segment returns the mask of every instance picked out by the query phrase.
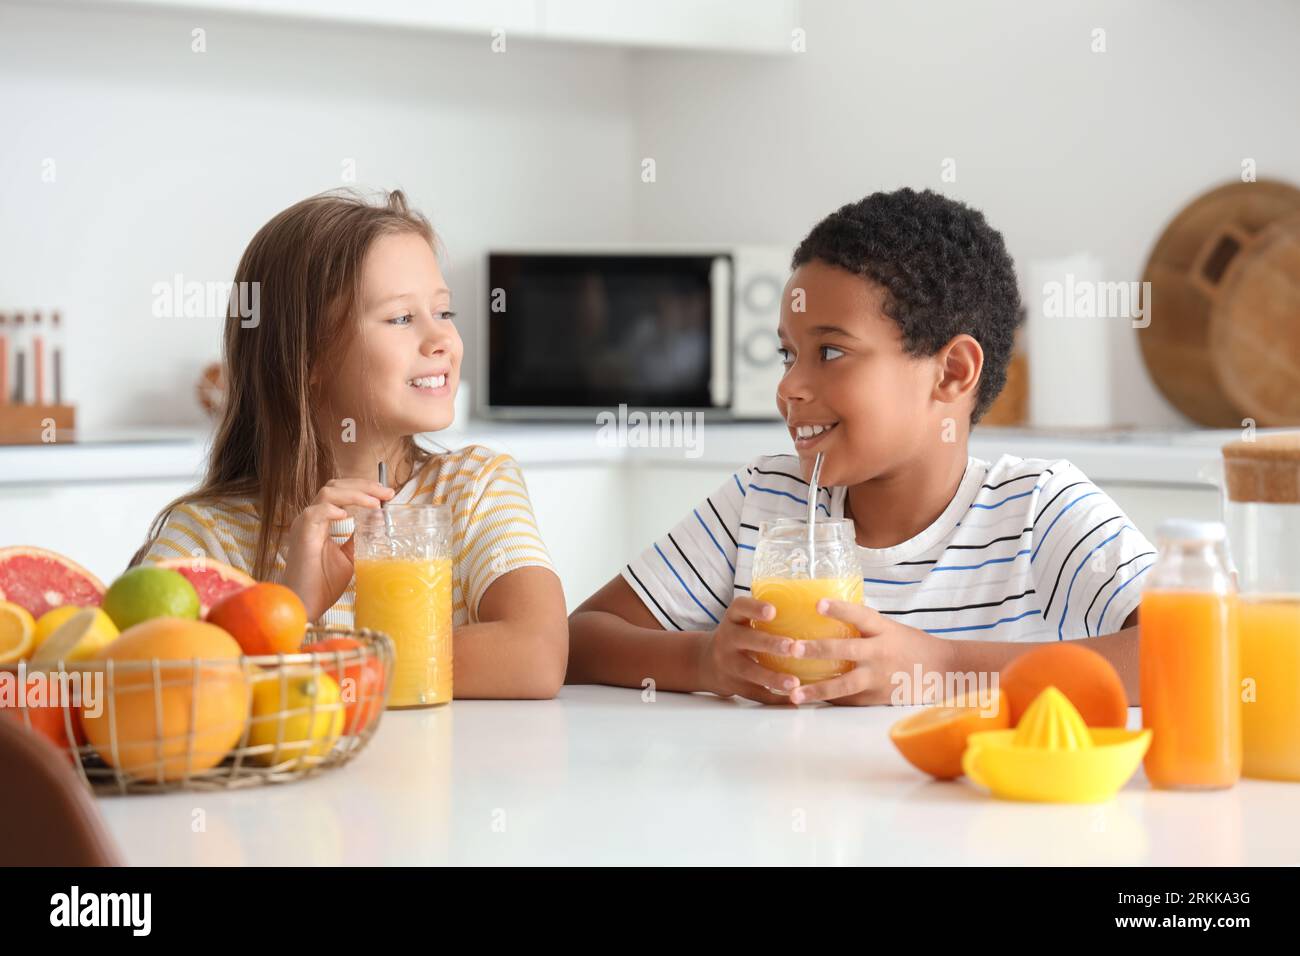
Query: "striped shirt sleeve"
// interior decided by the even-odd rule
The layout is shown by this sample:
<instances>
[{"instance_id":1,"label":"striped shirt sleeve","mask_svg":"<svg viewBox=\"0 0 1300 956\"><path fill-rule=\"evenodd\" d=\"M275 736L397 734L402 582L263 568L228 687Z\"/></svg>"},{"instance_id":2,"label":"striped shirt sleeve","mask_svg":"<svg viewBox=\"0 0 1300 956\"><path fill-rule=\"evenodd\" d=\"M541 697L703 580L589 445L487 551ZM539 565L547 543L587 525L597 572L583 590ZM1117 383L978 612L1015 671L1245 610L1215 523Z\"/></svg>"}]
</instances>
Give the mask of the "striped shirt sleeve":
<instances>
[{"instance_id":1,"label":"striped shirt sleeve","mask_svg":"<svg viewBox=\"0 0 1300 956\"><path fill-rule=\"evenodd\" d=\"M1138 607L1143 577L1154 561L1155 549L1117 504L1070 462L1059 462L1040 489L1033 519L1034 536L1030 558L1033 581L1042 606L1044 622L1058 640L1083 638L1111 633L1121 629L1130 613Z\"/></svg>"},{"instance_id":2,"label":"striped shirt sleeve","mask_svg":"<svg viewBox=\"0 0 1300 956\"><path fill-rule=\"evenodd\" d=\"M665 630L711 630L719 623L734 594L740 522L746 491L747 472L742 470L731 477L687 514L666 534L629 563L622 571L623 577Z\"/></svg>"},{"instance_id":3,"label":"striped shirt sleeve","mask_svg":"<svg viewBox=\"0 0 1300 956\"><path fill-rule=\"evenodd\" d=\"M555 570L538 528L522 473L516 461L510 455L497 455L486 463L453 504L454 536L459 539L458 570L468 602L469 621L476 621L480 599L495 580L510 571L531 566Z\"/></svg>"},{"instance_id":4,"label":"striped shirt sleeve","mask_svg":"<svg viewBox=\"0 0 1300 956\"><path fill-rule=\"evenodd\" d=\"M200 505L182 504L173 509L160 531L144 556L144 560L153 562L179 558L203 557L216 560L251 574L252 542L256 534L256 523L249 518L250 529L240 528L220 511Z\"/></svg>"}]
</instances>

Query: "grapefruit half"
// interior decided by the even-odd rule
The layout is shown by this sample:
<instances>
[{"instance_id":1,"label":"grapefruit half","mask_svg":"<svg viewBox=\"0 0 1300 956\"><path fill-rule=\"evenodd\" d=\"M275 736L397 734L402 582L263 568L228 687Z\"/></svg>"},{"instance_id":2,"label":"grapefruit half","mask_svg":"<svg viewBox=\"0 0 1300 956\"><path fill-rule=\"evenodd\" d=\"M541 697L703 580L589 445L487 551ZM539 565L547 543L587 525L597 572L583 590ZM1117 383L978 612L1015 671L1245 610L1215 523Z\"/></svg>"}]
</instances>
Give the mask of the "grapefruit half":
<instances>
[{"instance_id":1,"label":"grapefruit half","mask_svg":"<svg viewBox=\"0 0 1300 956\"><path fill-rule=\"evenodd\" d=\"M75 562L55 552L32 546L13 546L0 549L0 599L19 605L38 619L53 608L68 605L80 607L96 607L100 605L106 588L96 576Z\"/></svg>"}]
</instances>

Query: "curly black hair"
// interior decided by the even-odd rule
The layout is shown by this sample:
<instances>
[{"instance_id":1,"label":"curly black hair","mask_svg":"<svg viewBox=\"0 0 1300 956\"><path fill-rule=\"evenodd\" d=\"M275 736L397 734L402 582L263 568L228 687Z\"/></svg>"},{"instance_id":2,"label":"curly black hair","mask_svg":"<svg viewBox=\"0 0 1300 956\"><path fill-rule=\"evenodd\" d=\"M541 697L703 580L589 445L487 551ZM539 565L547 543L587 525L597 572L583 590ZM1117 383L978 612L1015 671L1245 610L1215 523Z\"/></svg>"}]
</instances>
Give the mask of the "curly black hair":
<instances>
[{"instance_id":1,"label":"curly black hair","mask_svg":"<svg viewBox=\"0 0 1300 956\"><path fill-rule=\"evenodd\" d=\"M984 365L970 421L975 424L1004 387L1017 329L1023 319L1014 265L1000 233L989 225L980 211L930 190L903 189L874 193L859 201L845 205L818 223L798 246L791 261L794 270L814 259L882 284L886 292L885 313L901 327L904 351L913 356L933 355L955 335L967 333L978 341L984 351Z\"/></svg>"}]
</instances>

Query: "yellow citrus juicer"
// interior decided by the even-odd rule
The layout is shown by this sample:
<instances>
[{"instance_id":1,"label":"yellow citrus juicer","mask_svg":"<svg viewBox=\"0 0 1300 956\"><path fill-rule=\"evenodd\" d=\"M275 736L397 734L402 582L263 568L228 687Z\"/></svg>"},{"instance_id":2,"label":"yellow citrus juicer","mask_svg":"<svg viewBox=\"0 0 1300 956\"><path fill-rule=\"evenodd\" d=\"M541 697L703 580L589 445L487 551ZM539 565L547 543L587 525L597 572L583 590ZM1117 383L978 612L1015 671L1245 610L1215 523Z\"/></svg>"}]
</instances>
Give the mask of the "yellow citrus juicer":
<instances>
[{"instance_id":1,"label":"yellow citrus juicer","mask_svg":"<svg viewBox=\"0 0 1300 956\"><path fill-rule=\"evenodd\" d=\"M1015 729L976 732L969 736L961 765L967 778L1002 799L1064 803L1094 803L1110 800L1135 773L1150 744L1151 730L1130 731L1122 728L1088 728L1076 708L1059 689L1049 686L1031 703Z\"/></svg>"}]
</instances>

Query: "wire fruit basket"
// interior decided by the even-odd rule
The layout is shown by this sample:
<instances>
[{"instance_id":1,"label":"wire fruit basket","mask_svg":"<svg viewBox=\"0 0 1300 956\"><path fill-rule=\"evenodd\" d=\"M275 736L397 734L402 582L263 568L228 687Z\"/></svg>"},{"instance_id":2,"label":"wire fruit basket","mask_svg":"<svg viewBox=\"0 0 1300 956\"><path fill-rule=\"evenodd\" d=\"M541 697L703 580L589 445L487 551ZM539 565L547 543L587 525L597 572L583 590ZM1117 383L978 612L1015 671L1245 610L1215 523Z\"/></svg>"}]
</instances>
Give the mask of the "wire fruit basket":
<instances>
[{"instance_id":1,"label":"wire fruit basket","mask_svg":"<svg viewBox=\"0 0 1300 956\"><path fill-rule=\"evenodd\" d=\"M98 794L155 793L180 790L213 791L299 780L348 762L363 750L379 726L392 680L394 645L383 632L330 625L308 625L304 646L343 637L338 647L325 651L206 660L77 661L41 673L37 681L49 692L38 705L28 701L11 714L60 747L91 790ZM34 675L18 664L0 667L32 685Z\"/></svg>"}]
</instances>

